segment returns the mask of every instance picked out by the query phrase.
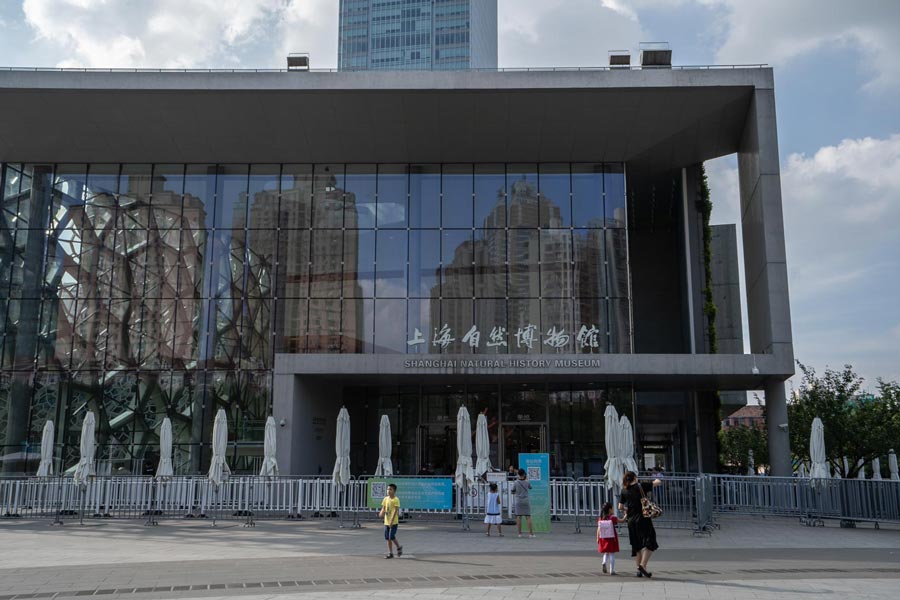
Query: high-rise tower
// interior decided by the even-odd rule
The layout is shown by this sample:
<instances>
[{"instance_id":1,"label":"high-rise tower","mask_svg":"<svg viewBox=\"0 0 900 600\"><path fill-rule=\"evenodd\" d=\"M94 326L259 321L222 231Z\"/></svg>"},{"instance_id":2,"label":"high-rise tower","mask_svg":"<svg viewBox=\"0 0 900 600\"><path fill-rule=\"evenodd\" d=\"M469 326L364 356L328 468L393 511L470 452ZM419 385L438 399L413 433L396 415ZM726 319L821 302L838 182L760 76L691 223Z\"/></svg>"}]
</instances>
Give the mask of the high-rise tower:
<instances>
[{"instance_id":1,"label":"high-rise tower","mask_svg":"<svg viewBox=\"0 0 900 600\"><path fill-rule=\"evenodd\" d=\"M439 70L497 69L497 0L341 0L339 28L339 70Z\"/></svg>"}]
</instances>

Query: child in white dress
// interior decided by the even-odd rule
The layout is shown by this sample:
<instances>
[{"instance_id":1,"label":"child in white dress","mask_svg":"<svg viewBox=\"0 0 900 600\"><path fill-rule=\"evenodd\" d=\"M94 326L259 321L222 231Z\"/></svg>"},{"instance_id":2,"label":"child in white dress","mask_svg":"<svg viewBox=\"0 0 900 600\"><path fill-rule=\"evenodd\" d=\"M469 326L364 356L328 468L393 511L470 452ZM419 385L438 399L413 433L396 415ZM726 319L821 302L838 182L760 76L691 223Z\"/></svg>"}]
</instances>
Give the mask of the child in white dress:
<instances>
[{"instance_id":1,"label":"child in white dress","mask_svg":"<svg viewBox=\"0 0 900 600\"><path fill-rule=\"evenodd\" d=\"M502 509L499 491L496 483L489 484L489 492L486 501L486 515L484 521L487 527L485 535L490 537L492 525L496 525L499 537L503 537L502 530Z\"/></svg>"}]
</instances>

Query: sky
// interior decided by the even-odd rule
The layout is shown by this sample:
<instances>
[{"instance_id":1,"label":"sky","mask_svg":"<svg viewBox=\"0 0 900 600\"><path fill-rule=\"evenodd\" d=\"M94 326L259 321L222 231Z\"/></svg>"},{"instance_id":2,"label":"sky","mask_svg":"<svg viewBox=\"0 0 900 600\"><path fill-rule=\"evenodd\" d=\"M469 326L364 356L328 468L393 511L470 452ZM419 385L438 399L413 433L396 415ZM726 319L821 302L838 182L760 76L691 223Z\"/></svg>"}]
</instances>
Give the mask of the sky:
<instances>
[{"instance_id":1,"label":"sky","mask_svg":"<svg viewBox=\"0 0 900 600\"><path fill-rule=\"evenodd\" d=\"M636 49L641 41L668 41L675 65L766 64L774 67L789 281L796 358L819 371L851 364L873 390L878 377L900 381L900 101L900 3L892 0L604 0L499 0L499 61L501 67L594 66L606 64L608 49ZM236 68L281 68L288 52L310 52L313 69L337 66L337 0L0 0L0 66L61 67ZM739 222L736 163L732 156L707 162L715 223Z\"/></svg>"}]
</instances>

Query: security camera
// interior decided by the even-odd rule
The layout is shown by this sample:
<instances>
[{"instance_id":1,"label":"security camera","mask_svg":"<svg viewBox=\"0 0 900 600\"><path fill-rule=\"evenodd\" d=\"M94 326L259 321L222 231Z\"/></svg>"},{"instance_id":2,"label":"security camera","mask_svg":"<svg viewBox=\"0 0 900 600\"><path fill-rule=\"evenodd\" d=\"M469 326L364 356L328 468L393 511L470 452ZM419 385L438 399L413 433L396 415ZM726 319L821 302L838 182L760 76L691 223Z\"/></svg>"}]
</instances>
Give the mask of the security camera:
<instances>
[{"instance_id":1,"label":"security camera","mask_svg":"<svg viewBox=\"0 0 900 600\"><path fill-rule=\"evenodd\" d=\"M778 428L783 431L787 431L788 429L788 425L787 423L783 423L778 425Z\"/></svg>"},{"instance_id":2,"label":"security camera","mask_svg":"<svg viewBox=\"0 0 900 600\"><path fill-rule=\"evenodd\" d=\"M284 427L286 426L286 420L287 419L281 418L279 422L279 426L283 428Z\"/></svg>"}]
</instances>

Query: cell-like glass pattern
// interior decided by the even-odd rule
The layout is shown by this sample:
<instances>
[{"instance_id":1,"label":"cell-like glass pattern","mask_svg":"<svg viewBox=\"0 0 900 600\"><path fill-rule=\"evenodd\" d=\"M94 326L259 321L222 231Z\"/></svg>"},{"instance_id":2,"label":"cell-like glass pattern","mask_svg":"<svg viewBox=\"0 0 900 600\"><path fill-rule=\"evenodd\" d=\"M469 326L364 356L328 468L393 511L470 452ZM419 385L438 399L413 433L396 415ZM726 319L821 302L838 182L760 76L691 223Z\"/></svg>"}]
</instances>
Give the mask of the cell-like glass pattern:
<instances>
[{"instance_id":1,"label":"cell-like glass pattern","mask_svg":"<svg viewBox=\"0 0 900 600\"><path fill-rule=\"evenodd\" d=\"M36 460L44 419L56 420L67 465L76 459L80 416L86 409L97 413L100 458L109 470L155 468L158 424L167 415L175 427L177 469L196 472L208 460L212 418L218 408L228 409L236 468L254 468L265 418L271 411L274 353L511 354L624 353L632 352L624 171L621 164L236 164L0 164L0 454L22 471L22 461Z\"/></svg>"}]
</instances>

